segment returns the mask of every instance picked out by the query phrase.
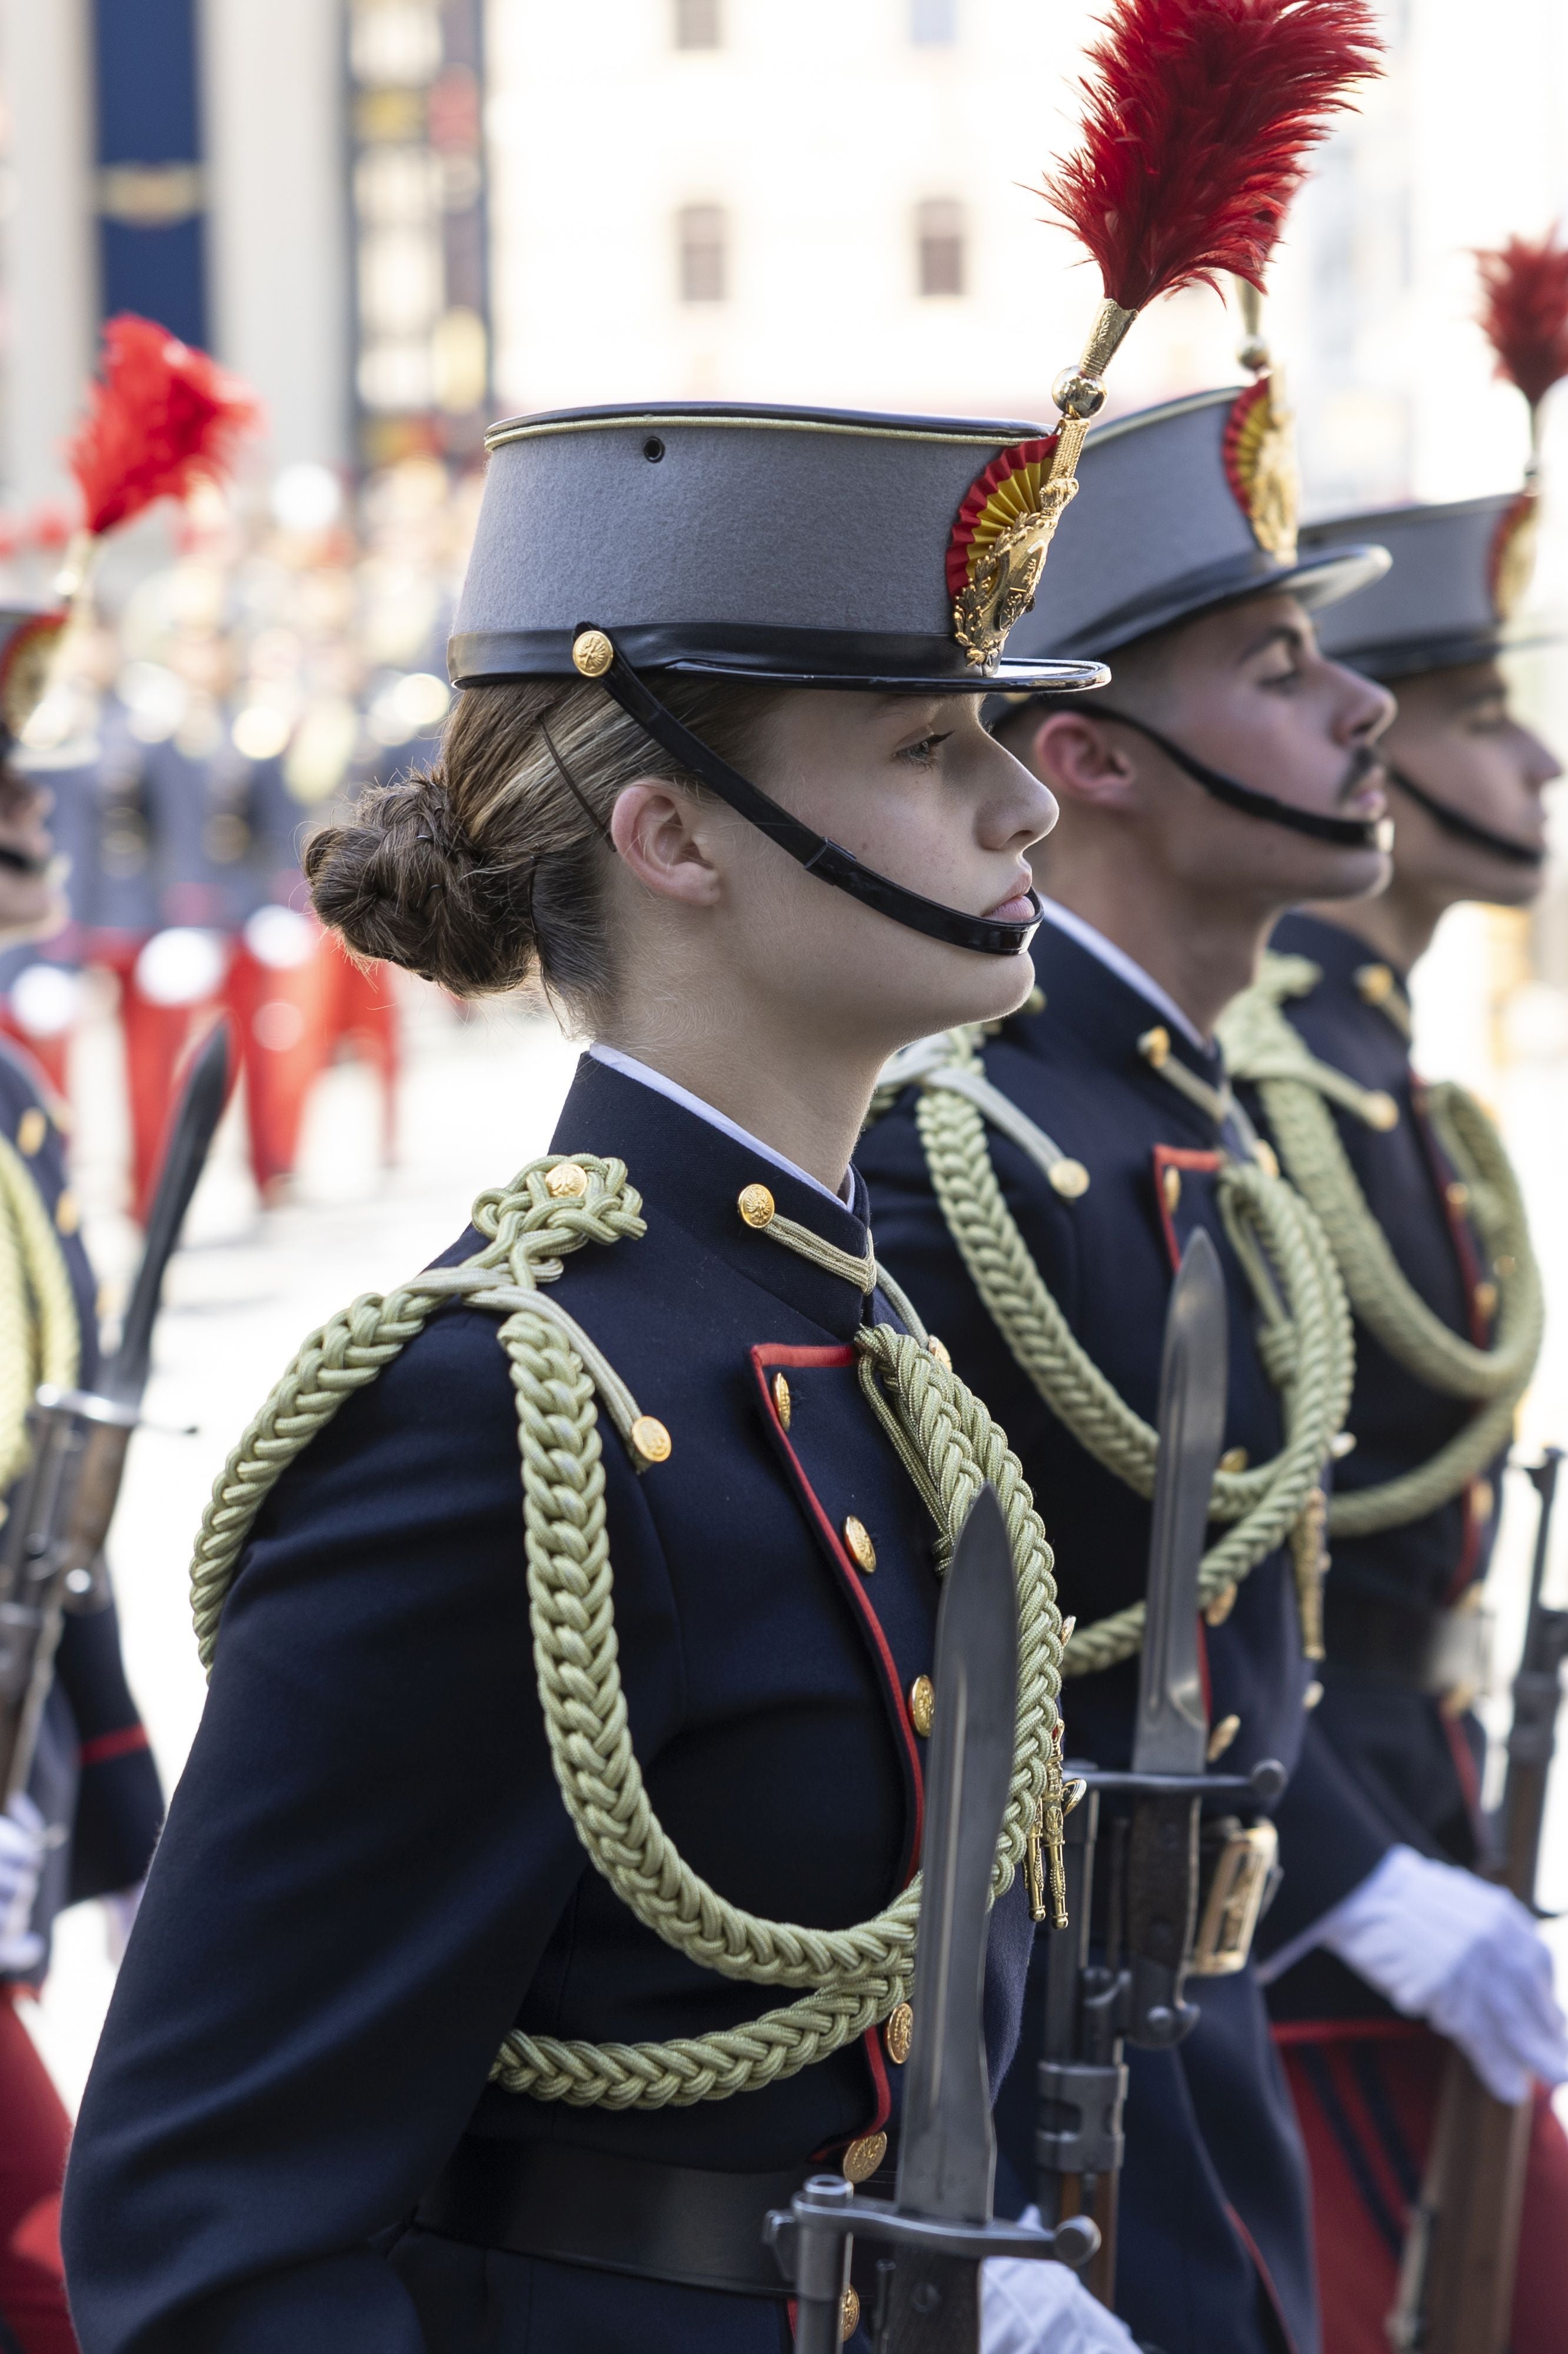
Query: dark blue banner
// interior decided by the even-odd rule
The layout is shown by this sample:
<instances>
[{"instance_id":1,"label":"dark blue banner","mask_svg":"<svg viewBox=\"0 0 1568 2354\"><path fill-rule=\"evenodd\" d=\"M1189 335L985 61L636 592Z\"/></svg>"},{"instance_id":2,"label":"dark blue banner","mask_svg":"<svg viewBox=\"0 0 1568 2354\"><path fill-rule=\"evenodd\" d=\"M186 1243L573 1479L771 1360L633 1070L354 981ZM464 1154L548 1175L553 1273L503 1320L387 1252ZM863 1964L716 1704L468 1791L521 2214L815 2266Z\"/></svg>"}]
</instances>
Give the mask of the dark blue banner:
<instances>
[{"instance_id":1,"label":"dark blue banner","mask_svg":"<svg viewBox=\"0 0 1568 2354\"><path fill-rule=\"evenodd\" d=\"M129 310L154 319L185 341L205 346L208 340L206 276L205 195L196 45L196 0L93 0L97 175L101 316Z\"/></svg>"}]
</instances>

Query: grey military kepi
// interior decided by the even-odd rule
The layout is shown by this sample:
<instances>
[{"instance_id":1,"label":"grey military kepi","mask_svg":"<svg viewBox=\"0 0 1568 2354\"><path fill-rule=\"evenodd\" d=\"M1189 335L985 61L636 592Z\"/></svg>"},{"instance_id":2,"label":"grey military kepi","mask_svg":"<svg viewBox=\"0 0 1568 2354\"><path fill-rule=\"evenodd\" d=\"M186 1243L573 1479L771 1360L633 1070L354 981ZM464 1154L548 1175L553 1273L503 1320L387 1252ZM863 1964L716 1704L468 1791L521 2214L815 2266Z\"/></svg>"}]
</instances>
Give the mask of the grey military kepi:
<instances>
[{"instance_id":1,"label":"grey military kepi","mask_svg":"<svg viewBox=\"0 0 1568 2354\"><path fill-rule=\"evenodd\" d=\"M1532 493L1514 491L1445 504L1414 504L1344 516L1310 525L1301 532L1302 551L1326 549L1350 538L1376 540L1391 551L1393 568L1350 606L1324 616L1317 626L1324 649L1358 670L1389 682L1438 669L1489 661L1512 647L1543 642L1555 634L1537 620L1521 625L1514 617L1531 571L1537 506Z\"/></svg>"},{"instance_id":2,"label":"grey military kepi","mask_svg":"<svg viewBox=\"0 0 1568 2354\"><path fill-rule=\"evenodd\" d=\"M1037 652L986 670L971 662L954 631L954 550L967 508L985 504L984 476L1010 477L1018 451L1039 448L1045 429L1035 423L728 405L663 403L549 413L497 423L486 435L489 466L475 541L448 653L454 685L533 675L572 675L574 640L587 624L609 633L631 667L789 684L972 692L1001 684L1067 689L1098 683L1094 661Z\"/></svg>"},{"instance_id":3,"label":"grey military kepi","mask_svg":"<svg viewBox=\"0 0 1568 2354\"><path fill-rule=\"evenodd\" d=\"M1080 492L1064 515L1031 612L1015 626L1009 643L1015 657L1107 657L1133 641L1224 603L1268 590L1288 591L1314 610L1355 595L1387 570L1389 560L1373 532L1351 528L1297 546L1295 465L1288 417L1275 406L1266 376L1252 386L1206 391L1123 417L1091 430L1077 467Z\"/></svg>"},{"instance_id":4,"label":"grey military kepi","mask_svg":"<svg viewBox=\"0 0 1568 2354\"><path fill-rule=\"evenodd\" d=\"M1028 945L1040 911L1019 922L948 907L881 875L799 819L720 758L668 707L664 682L684 675L779 686L911 693L983 693L1000 684L1061 693L1104 683L1097 661L1042 655L1011 662L1001 649L1025 596L1010 590L1007 552L1024 533L1037 559L1050 534L1039 487L1050 446L1035 424L720 404L652 404L542 414L494 425L476 538L449 650L450 674L460 689L538 676L593 680L665 750L811 874L906 928L980 953L1012 956Z\"/></svg>"}]
</instances>

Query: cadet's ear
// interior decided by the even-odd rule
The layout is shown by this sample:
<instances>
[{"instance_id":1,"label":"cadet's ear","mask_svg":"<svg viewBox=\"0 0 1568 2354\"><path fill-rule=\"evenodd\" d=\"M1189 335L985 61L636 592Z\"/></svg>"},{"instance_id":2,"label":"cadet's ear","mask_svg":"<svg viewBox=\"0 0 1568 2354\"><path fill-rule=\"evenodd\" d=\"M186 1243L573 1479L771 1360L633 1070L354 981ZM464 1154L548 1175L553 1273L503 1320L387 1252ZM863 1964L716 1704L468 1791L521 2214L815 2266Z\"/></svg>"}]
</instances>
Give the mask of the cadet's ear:
<instances>
[{"instance_id":1,"label":"cadet's ear","mask_svg":"<svg viewBox=\"0 0 1568 2354\"><path fill-rule=\"evenodd\" d=\"M705 908L716 905L722 894L722 880L705 846L700 806L694 797L673 783L642 779L625 786L617 798L610 817L611 842L621 861L645 886L662 897Z\"/></svg>"},{"instance_id":2,"label":"cadet's ear","mask_svg":"<svg viewBox=\"0 0 1568 2354\"><path fill-rule=\"evenodd\" d=\"M1029 747L1028 763L1061 801L1120 810L1128 805L1133 790L1133 763L1113 730L1087 712L1063 712L1047 713L1040 721Z\"/></svg>"}]
</instances>

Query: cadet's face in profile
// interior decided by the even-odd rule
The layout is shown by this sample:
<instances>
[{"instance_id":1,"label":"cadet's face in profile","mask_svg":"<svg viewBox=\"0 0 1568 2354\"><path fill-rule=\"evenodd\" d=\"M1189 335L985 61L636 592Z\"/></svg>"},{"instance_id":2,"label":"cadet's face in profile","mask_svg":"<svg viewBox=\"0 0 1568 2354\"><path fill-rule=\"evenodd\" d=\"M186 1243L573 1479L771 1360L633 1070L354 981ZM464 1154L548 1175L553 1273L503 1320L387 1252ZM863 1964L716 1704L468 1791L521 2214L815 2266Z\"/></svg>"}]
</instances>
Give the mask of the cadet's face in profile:
<instances>
[{"instance_id":1,"label":"cadet's face in profile","mask_svg":"<svg viewBox=\"0 0 1568 2354\"><path fill-rule=\"evenodd\" d=\"M1506 682L1497 663L1485 663L1438 671L1400 683L1398 713L1382 745L1393 770L1402 771L1435 800L1526 850L1543 851L1545 843L1544 789L1563 771L1548 748L1510 713ZM1544 866L1521 864L1451 833L1396 787L1392 801L1396 820L1394 864L1397 882L1445 904L1472 899L1511 906L1530 905L1542 888Z\"/></svg>"},{"instance_id":2,"label":"cadet's face in profile","mask_svg":"<svg viewBox=\"0 0 1568 2354\"><path fill-rule=\"evenodd\" d=\"M1393 708L1387 691L1327 658L1319 648L1309 617L1294 597L1271 593L1217 610L1112 663L1098 764L1074 742L1075 714L1046 719L1036 738L1037 757L1062 795L1137 822L1144 845L1172 875L1220 893L1232 888L1283 907L1302 899L1361 897L1387 882L1388 862L1381 852L1325 844L1228 807L1209 796L1148 739L1109 719L1117 707L1145 720L1204 764L1290 805L1322 815L1377 819L1388 804L1375 744ZM1083 721L1093 719L1095 696L1083 703Z\"/></svg>"},{"instance_id":3,"label":"cadet's face in profile","mask_svg":"<svg viewBox=\"0 0 1568 2354\"><path fill-rule=\"evenodd\" d=\"M636 784L621 793L612 828L623 863L664 901L683 900L702 923L687 928L741 998L749 988L822 1030L895 1044L961 1021L992 1018L1017 1006L1033 983L1028 955L990 956L915 933L815 877L713 797L694 798ZM1054 796L981 728L977 695L931 696L806 690L781 695L747 762L753 781L806 822L897 884L966 914L1027 920L1028 849L1056 820Z\"/></svg>"},{"instance_id":4,"label":"cadet's face in profile","mask_svg":"<svg viewBox=\"0 0 1568 2354\"><path fill-rule=\"evenodd\" d=\"M53 797L34 780L0 763L0 940L26 938L55 927L60 915L57 887L49 869L54 847L47 822Z\"/></svg>"}]
</instances>

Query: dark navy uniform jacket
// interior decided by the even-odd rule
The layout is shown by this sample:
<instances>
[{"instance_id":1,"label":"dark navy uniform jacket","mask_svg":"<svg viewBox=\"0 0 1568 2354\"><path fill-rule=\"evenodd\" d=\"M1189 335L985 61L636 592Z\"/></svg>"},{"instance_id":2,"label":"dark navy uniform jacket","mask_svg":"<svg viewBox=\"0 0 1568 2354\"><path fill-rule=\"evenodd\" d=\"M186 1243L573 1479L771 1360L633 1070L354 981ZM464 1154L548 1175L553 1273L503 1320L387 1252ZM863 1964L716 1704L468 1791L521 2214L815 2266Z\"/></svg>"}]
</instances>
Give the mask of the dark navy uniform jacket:
<instances>
[{"instance_id":1,"label":"dark navy uniform jacket","mask_svg":"<svg viewBox=\"0 0 1568 2354\"><path fill-rule=\"evenodd\" d=\"M991 1162L1038 1269L1090 1356L1140 1416L1156 1419L1164 1314L1181 1244L1197 1224L1212 1233L1226 1273L1231 1331L1226 1446L1244 1446L1255 1463L1278 1451L1280 1407L1255 1351L1256 1306L1219 1219L1213 1180L1222 1154L1244 1147L1148 1065L1136 1043L1160 1018L1148 999L1049 920L1033 948L1044 1011L1012 1017L985 1048L986 1076L1090 1173L1087 1192L1066 1201L1012 1142L991 1131ZM1261 1996L1249 1973L1190 1985L1203 2021L1177 2054L1132 2053L1118 2305L1134 2330L1171 2354L1260 2348L1277 2340L1275 2302L1302 2354L1317 2345L1304 2170L1287 2093L1271 2054ZM869 1131L856 1156L869 1186L881 1258L1004 1427L1022 1461L1055 1552L1062 1607L1085 1626L1143 1596L1150 1534L1150 1505L1078 1447L1017 1364L972 1285L929 1186L910 1097ZM1310 1672L1301 1655L1292 1570L1283 1550L1253 1569L1224 1625L1202 1629L1212 1720L1240 1719L1224 1770L1275 1757L1296 1773L1284 1808L1306 1807L1339 1824L1341 1840L1321 1865L1335 1902L1372 1867L1386 1843L1359 1819L1354 1798L1303 1706ZM1130 1762L1138 1661L1065 1685L1067 1754L1111 1769ZM1015 2205L1032 2187L1034 2100L1031 2059L1042 2034L1041 1988L1033 1979L1020 2056L998 2113ZM1217 1049L1205 1054L1172 1030L1170 1050L1213 1087L1224 1078ZM1272 2287L1258 2291L1255 2252Z\"/></svg>"},{"instance_id":2,"label":"dark navy uniform jacket","mask_svg":"<svg viewBox=\"0 0 1568 2354\"><path fill-rule=\"evenodd\" d=\"M1424 1519L1367 1537L1335 1540L1325 1591L1325 1696L1318 1719L1345 1767L1385 1824L1387 1840L1468 1865L1478 1861L1478 1727L1446 1718L1436 1697L1416 1689L1415 1670L1436 1616L1486 1572L1496 1528L1499 1463L1491 1475ZM1391 1017L1363 995L1356 976L1378 962L1364 942L1334 924L1294 914L1276 928L1272 949L1308 959L1323 975L1310 995L1285 1000L1284 1010L1316 1057L1396 1101L1401 1119L1385 1133L1330 1106L1358 1182L1409 1283L1436 1315L1466 1339L1483 1343L1489 1331L1474 1293L1488 1272L1481 1238L1446 1192L1456 1177L1427 1119L1405 1038ZM1335 1469L1335 1487L1350 1492L1412 1471L1450 1440L1474 1410L1469 1402L1427 1388L1358 1323L1356 1383L1348 1426L1358 1443ZM1396 2014L1332 1956L1314 1950L1270 1988L1270 2007L1279 2019ZM1282 1903L1266 1925L1266 1943L1282 1943L1315 1917ZM1398 1003L1408 1006L1403 976L1393 975ZM1288 1886L1297 1858L1285 1854Z\"/></svg>"},{"instance_id":3,"label":"dark navy uniform jacket","mask_svg":"<svg viewBox=\"0 0 1568 2354\"><path fill-rule=\"evenodd\" d=\"M64 2231L73 2308L85 2354L199 2348L203 2354L405 2354L493 2347L505 2354L780 2354L789 2343L785 2306L530 2260L408 2228L381 2252L463 2135L508 2137L740 2172L836 2161L852 2139L896 2122L899 2078L875 2034L758 2093L651 2112L544 2104L486 2083L508 2028L593 2041L664 2039L737 2024L792 1998L705 1972L639 1925L588 1862L550 1769L530 1647L514 1395L494 1315L445 1308L285 1472L258 1523L225 1613L204 1721L177 1792L83 2105L67 2188ZM864 1218L634 1078L585 1059L558 1124L555 1149L620 1154L642 1198L647 1236L569 1256L556 1293L673 1439L671 1459L640 1476L601 1416L620 1665L635 1745L654 1809L689 1862L727 1897L765 1915L838 1927L873 1916L906 1883L918 1855L923 1766L906 1694L932 1662L938 1589L930 1519L859 1391L853 1338L865 1305L857 1289L742 1223L736 1197L760 1181L784 1214L851 1254L867 1248ZM991 2066L999 2081L1015 2042L1032 1927L1019 1883L993 1913L986 2009ZM857 1569L841 1534L852 1513L873 1537L875 1570ZM792 1396L787 1432L772 1395L780 1371ZM445 1257L456 1263L481 1246L471 1230Z\"/></svg>"},{"instance_id":4,"label":"dark navy uniform jacket","mask_svg":"<svg viewBox=\"0 0 1568 2354\"><path fill-rule=\"evenodd\" d=\"M146 1872L162 1819L162 1792L146 1736L126 1682L113 1605L66 1617L28 1791L58 1840L48 1857L30 1926L47 1939L56 1914L71 1903L135 1885ZM17 1048L0 1046L0 1128L23 1158L57 1226L75 1293L81 1336L80 1379L90 1383L96 1369L96 1288L79 1236L74 1198L67 1186L59 1122L62 1115L42 1078Z\"/></svg>"}]
</instances>

